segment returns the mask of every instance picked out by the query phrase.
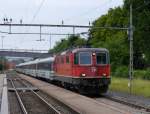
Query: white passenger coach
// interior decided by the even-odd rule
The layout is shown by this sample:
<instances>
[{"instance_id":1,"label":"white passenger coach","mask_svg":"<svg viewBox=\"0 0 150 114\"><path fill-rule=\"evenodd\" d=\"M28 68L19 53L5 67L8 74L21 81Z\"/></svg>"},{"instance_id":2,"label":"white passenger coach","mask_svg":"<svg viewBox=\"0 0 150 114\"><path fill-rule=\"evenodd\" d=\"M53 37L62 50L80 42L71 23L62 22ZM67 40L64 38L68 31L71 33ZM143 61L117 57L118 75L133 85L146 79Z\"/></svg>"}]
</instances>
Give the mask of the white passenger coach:
<instances>
[{"instance_id":1,"label":"white passenger coach","mask_svg":"<svg viewBox=\"0 0 150 114\"><path fill-rule=\"evenodd\" d=\"M50 58L40 59L36 59L36 60L23 63L22 63L18 65L16 65L16 71L32 76L36 77L37 78L41 78L51 80L53 80L54 76L54 72L53 68L54 70L53 65L54 61L54 57L48 57Z\"/></svg>"}]
</instances>

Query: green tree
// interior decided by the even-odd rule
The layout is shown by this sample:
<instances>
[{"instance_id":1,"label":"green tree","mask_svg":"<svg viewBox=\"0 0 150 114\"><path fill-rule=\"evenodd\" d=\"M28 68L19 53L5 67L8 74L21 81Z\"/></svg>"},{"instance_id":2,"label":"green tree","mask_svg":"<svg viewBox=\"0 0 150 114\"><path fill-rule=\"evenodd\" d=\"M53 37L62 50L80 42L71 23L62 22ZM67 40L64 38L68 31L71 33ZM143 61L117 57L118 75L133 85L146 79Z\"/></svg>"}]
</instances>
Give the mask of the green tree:
<instances>
[{"instance_id":1,"label":"green tree","mask_svg":"<svg viewBox=\"0 0 150 114\"><path fill-rule=\"evenodd\" d=\"M150 34L150 25L149 27L150 21L150 16L149 18L150 10L150 2L147 0L124 0L124 5L121 7L117 7L113 9L110 9L107 14L103 15L93 22L93 27L90 31L90 34L89 41L92 47L104 47L109 49L110 51L111 56L111 60L113 67L111 68L115 68L115 66L122 65L128 65L129 55L129 44L127 31L119 30L97 29L93 28L96 27L100 26L123 27L128 27L129 25L129 17L130 1L134 2L133 3L133 15L134 35L134 67L140 69L145 67L147 63L150 63L150 52L149 54L150 46Z\"/></svg>"},{"instance_id":2,"label":"green tree","mask_svg":"<svg viewBox=\"0 0 150 114\"><path fill-rule=\"evenodd\" d=\"M6 60L7 62L6 58L2 57L0 57L0 71L4 70L4 68L5 70L7 66L6 65Z\"/></svg>"},{"instance_id":3,"label":"green tree","mask_svg":"<svg viewBox=\"0 0 150 114\"><path fill-rule=\"evenodd\" d=\"M70 35L70 37L66 39L62 39L61 41L56 42L56 44L52 50L49 50L49 52L56 53L69 49L69 48L78 47L84 46L86 44L86 40L82 38L79 36L72 35L71 37Z\"/></svg>"},{"instance_id":4,"label":"green tree","mask_svg":"<svg viewBox=\"0 0 150 114\"><path fill-rule=\"evenodd\" d=\"M150 1L148 0L125 0L124 2L124 6L123 6L127 13L127 15L129 15L129 11L128 10L130 6L131 1L133 5L133 24L135 29L134 30L134 58L135 62L134 60L135 67L137 67L137 69L140 65L140 68L144 67L144 64L149 63L150 63L150 52L149 54L150 46L150 42L149 38L150 40L150 34L149 36L150 32L150 16L149 18L150 12ZM143 56L144 54L145 58Z\"/></svg>"},{"instance_id":5,"label":"green tree","mask_svg":"<svg viewBox=\"0 0 150 114\"><path fill-rule=\"evenodd\" d=\"M93 28L90 31L90 43L92 47L103 47L109 49L111 57L111 62L113 67L111 68L115 68L116 66L127 65L128 63L129 54L128 51L128 42L127 31L120 30L116 30L100 29L95 29L94 27L103 26L120 27L126 27L127 23L127 17L125 16L123 8L119 7L118 8L112 9L109 10L107 14L100 17L100 18L93 22Z\"/></svg>"}]
</instances>

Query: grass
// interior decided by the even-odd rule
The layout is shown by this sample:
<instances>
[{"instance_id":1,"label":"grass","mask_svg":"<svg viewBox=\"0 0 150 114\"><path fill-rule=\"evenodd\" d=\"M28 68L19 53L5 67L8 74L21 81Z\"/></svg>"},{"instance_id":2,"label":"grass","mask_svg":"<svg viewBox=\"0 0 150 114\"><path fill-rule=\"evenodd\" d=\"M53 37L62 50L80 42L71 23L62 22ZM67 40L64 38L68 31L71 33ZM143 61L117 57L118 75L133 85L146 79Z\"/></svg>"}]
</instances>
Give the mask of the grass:
<instances>
[{"instance_id":1,"label":"grass","mask_svg":"<svg viewBox=\"0 0 150 114\"><path fill-rule=\"evenodd\" d=\"M150 99L150 81L146 80L139 79L135 79L134 81L133 79L132 94L137 95L143 96L145 97L149 97ZM111 85L110 86L110 90L116 91L125 92L129 93L129 89L128 84L129 80L127 79L115 77L112 77Z\"/></svg>"}]
</instances>

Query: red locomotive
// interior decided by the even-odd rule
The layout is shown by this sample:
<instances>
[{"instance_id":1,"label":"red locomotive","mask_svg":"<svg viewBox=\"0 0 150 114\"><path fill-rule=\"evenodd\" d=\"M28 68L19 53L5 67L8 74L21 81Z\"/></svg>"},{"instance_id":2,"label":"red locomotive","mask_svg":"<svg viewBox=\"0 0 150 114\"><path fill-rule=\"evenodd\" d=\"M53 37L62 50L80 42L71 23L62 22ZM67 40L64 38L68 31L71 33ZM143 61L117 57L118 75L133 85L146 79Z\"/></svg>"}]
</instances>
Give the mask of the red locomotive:
<instances>
[{"instance_id":1,"label":"red locomotive","mask_svg":"<svg viewBox=\"0 0 150 114\"><path fill-rule=\"evenodd\" d=\"M107 90L110 83L110 69L109 56L109 52L107 49L101 48L77 48L79 49L75 49L67 51L57 55L54 62L55 80L60 81L66 87L73 87L80 91L81 92L94 94L101 93L105 93Z\"/></svg>"}]
</instances>

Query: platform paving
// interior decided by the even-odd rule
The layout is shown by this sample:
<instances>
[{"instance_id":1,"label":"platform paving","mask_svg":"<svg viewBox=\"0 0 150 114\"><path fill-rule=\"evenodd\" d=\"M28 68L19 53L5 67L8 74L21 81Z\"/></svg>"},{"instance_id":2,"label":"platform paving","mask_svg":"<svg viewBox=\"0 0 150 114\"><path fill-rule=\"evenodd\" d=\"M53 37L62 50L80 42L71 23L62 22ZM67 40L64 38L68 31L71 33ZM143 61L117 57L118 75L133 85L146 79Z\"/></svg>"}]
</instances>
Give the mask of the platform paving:
<instances>
[{"instance_id":1,"label":"platform paving","mask_svg":"<svg viewBox=\"0 0 150 114\"><path fill-rule=\"evenodd\" d=\"M4 74L0 74L0 111L1 109L2 96L3 86Z\"/></svg>"},{"instance_id":2,"label":"platform paving","mask_svg":"<svg viewBox=\"0 0 150 114\"><path fill-rule=\"evenodd\" d=\"M7 87L7 83L6 74L1 74L0 77L0 114L9 114L8 107L8 97L7 92L8 94Z\"/></svg>"}]
</instances>

